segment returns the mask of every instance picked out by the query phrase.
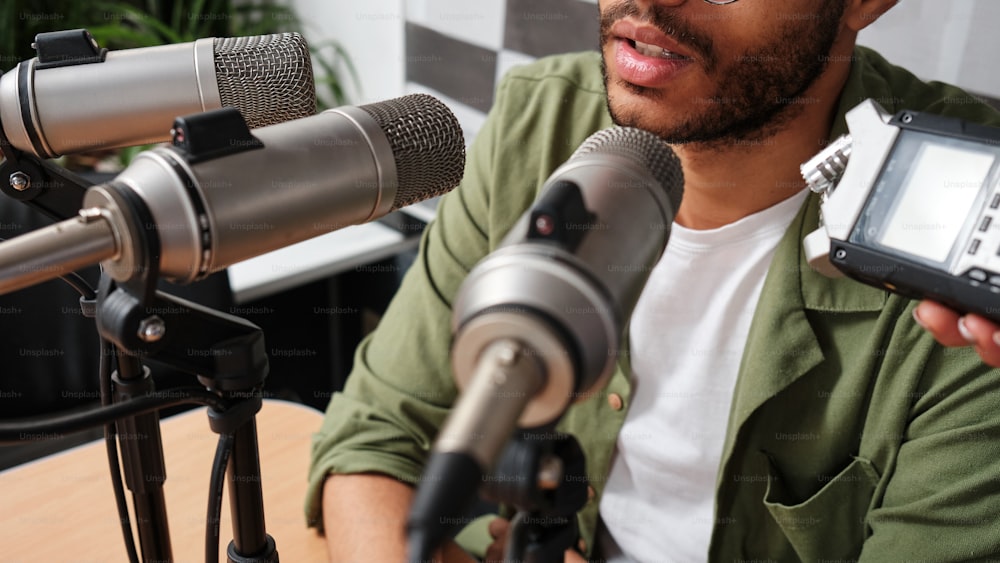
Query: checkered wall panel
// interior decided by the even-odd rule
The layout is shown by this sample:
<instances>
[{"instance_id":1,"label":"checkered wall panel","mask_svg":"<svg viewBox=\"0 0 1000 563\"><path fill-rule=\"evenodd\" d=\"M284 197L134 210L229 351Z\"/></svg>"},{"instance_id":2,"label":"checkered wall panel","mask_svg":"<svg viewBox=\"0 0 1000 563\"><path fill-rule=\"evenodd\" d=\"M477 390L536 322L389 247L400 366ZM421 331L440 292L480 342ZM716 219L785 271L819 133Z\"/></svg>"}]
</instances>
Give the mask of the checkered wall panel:
<instances>
[{"instance_id":1,"label":"checkered wall panel","mask_svg":"<svg viewBox=\"0 0 1000 563\"><path fill-rule=\"evenodd\" d=\"M463 0L423 0L406 2L405 47L406 92L424 92L440 98L453 109L462 124L468 141L475 135L492 103L497 80L512 67L546 55L597 48L598 28L597 0L492 0L488 2L467 2Z\"/></svg>"}]
</instances>

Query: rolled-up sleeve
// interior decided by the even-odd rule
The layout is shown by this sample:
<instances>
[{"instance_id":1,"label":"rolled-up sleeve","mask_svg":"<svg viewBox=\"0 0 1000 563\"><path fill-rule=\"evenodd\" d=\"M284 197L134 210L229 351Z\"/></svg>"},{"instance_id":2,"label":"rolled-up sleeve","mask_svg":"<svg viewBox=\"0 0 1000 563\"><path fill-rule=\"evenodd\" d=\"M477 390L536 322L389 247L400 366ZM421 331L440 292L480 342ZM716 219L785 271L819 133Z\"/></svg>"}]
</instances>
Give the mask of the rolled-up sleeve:
<instances>
[{"instance_id":1,"label":"rolled-up sleeve","mask_svg":"<svg viewBox=\"0 0 1000 563\"><path fill-rule=\"evenodd\" d=\"M363 341L355 353L354 364L343 391L335 394L329 403L323 425L313 439L306 512L310 525L321 527L321 493L324 480L331 473L377 472L411 483L417 482L431 445L457 394L451 373L449 359L451 304L460 284L476 262L488 253L487 229L478 222L487 216L486 180L492 133L488 122L470 150L464 180L458 188L441 199L436 217L425 230L416 262L411 266L376 330Z\"/></svg>"}]
</instances>

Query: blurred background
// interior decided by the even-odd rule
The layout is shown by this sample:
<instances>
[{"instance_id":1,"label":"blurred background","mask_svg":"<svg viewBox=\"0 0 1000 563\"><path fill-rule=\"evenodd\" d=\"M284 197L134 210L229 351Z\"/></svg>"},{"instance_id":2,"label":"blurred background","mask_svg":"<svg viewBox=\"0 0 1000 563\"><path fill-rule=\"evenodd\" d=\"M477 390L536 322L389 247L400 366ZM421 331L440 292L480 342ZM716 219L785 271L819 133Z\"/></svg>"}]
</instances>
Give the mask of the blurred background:
<instances>
[{"instance_id":1,"label":"blurred background","mask_svg":"<svg viewBox=\"0 0 1000 563\"><path fill-rule=\"evenodd\" d=\"M597 46L596 0L496 0L469 2L462 0L137 0L110 2L79 0L5 0L0 7L0 72L34 56L30 43L38 32L87 27L103 47L122 49L190 41L201 37L242 36L288 31L301 32L310 44L317 83L319 108L375 102L414 92L426 92L443 100L461 120L467 143L475 136L491 103L497 79L513 66L553 53L591 49ZM427 202L374 223L349 228L236 265L206 281L183 287L166 285L166 290L257 323L263 328L272 365L265 395L297 401L322 409L350 370L354 346L376 323L412 259L422 228L434 215L434 202ZM92 321L82 317L75 293L57 280L0 298L0 418L37 416L63 409L87 408L97 402L97 343ZM993 0L905 0L862 34L860 41L924 78L955 83L995 105L1000 97L1000 78L993 60L1000 42L991 25L1000 20L1000 3ZM73 156L59 162L99 181L112 177L140 148ZM0 200L0 237L8 238L49 223L18 202ZM0 469L89 436L76 436L63 443L0 449ZM187 375L163 374L166 383L182 381Z\"/></svg>"}]
</instances>

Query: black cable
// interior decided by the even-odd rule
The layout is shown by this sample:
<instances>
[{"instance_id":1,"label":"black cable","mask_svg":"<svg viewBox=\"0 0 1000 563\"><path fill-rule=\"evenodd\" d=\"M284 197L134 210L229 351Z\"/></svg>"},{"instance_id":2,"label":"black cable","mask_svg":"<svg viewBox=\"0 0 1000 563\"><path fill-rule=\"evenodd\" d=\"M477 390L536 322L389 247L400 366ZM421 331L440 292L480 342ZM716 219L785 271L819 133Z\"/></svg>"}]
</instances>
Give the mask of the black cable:
<instances>
[{"instance_id":1,"label":"black cable","mask_svg":"<svg viewBox=\"0 0 1000 563\"><path fill-rule=\"evenodd\" d=\"M105 443L110 473L122 533L130 563L139 563L136 545L126 502L116 441L116 427L112 421L104 425ZM100 338L100 359L99 368L101 403L105 408L113 403L111 371L111 355L115 352L109 340Z\"/></svg>"},{"instance_id":2,"label":"black cable","mask_svg":"<svg viewBox=\"0 0 1000 563\"><path fill-rule=\"evenodd\" d=\"M110 423L119 418L138 415L157 410L188 404L198 404L208 406L220 411L226 410L228 406L227 402L216 394L202 388L192 387L177 387L165 391L153 393L101 408L55 416L51 418L31 421L0 422L0 444L9 443L20 443L26 440L43 439L80 431Z\"/></svg>"},{"instance_id":3,"label":"black cable","mask_svg":"<svg viewBox=\"0 0 1000 563\"><path fill-rule=\"evenodd\" d=\"M210 479L206 524L205 549L205 563L218 563L222 497L223 493L226 472L233 445L233 433L222 433L219 438Z\"/></svg>"},{"instance_id":4,"label":"black cable","mask_svg":"<svg viewBox=\"0 0 1000 563\"><path fill-rule=\"evenodd\" d=\"M69 285L80 294L82 298L90 300L94 299L96 296L96 292L82 276L75 272L71 272L58 278Z\"/></svg>"}]
</instances>

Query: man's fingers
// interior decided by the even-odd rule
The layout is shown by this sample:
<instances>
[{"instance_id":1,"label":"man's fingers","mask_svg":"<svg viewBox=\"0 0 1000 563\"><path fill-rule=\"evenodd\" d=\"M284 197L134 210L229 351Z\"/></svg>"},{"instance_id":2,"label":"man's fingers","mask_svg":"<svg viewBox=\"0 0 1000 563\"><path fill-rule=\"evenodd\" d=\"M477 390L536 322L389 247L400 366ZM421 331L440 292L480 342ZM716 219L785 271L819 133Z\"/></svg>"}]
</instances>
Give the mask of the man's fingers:
<instances>
[{"instance_id":1,"label":"man's fingers","mask_svg":"<svg viewBox=\"0 0 1000 563\"><path fill-rule=\"evenodd\" d=\"M930 332L941 345L956 347L972 345L985 363L995 367L1000 367L1000 325L978 315L972 314L961 316L954 311L938 303L926 300L921 302L914 311L914 317L918 323Z\"/></svg>"},{"instance_id":2,"label":"man's fingers","mask_svg":"<svg viewBox=\"0 0 1000 563\"><path fill-rule=\"evenodd\" d=\"M985 363L1000 368L1000 345L997 341L1000 328L997 324L981 316L970 314L962 318L959 322L959 329L967 338L974 342L975 349Z\"/></svg>"},{"instance_id":3,"label":"man's fingers","mask_svg":"<svg viewBox=\"0 0 1000 563\"><path fill-rule=\"evenodd\" d=\"M499 563L503 561L505 557L504 550L508 531L510 524L508 520L501 518L495 518L488 523L488 533L494 540L488 547L485 554L484 563Z\"/></svg>"},{"instance_id":4,"label":"man's fingers","mask_svg":"<svg viewBox=\"0 0 1000 563\"><path fill-rule=\"evenodd\" d=\"M958 313L938 303L925 300L920 303L914 311L914 317L917 322L931 333L940 344L952 347L965 346L971 344L959 330L958 322L960 317Z\"/></svg>"},{"instance_id":5,"label":"man's fingers","mask_svg":"<svg viewBox=\"0 0 1000 563\"><path fill-rule=\"evenodd\" d=\"M509 529L510 524L508 520L503 518L495 518L488 523L488 532L492 538L497 539L505 537Z\"/></svg>"}]
</instances>

